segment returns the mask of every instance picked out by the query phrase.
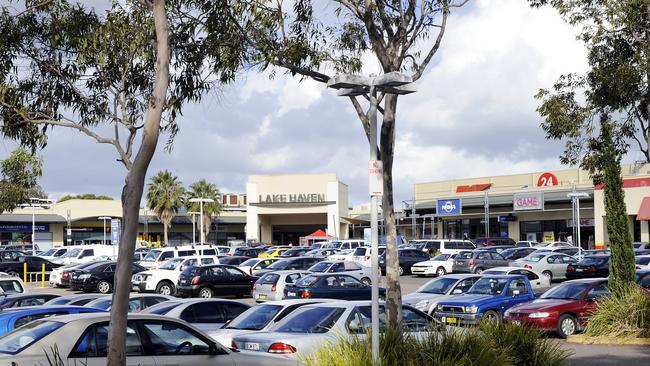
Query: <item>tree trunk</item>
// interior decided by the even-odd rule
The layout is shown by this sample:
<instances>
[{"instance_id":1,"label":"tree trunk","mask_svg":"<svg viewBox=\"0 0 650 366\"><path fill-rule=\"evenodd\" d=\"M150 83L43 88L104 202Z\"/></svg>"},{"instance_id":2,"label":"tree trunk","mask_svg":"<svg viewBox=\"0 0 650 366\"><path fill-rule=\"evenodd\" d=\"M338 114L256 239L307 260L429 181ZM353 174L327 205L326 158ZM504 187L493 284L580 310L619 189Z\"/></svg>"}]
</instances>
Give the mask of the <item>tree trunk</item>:
<instances>
[{"instance_id":1,"label":"tree trunk","mask_svg":"<svg viewBox=\"0 0 650 366\"><path fill-rule=\"evenodd\" d=\"M386 272L387 286L386 305L388 325L392 328L396 327L400 324L402 319L401 304L401 291L399 270L398 249L396 239L397 235L396 231L394 210L392 172L394 154L395 136L395 115L397 107L397 95L388 94L385 96L384 115L380 135L380 148L384 171L383 176L384 192L382 204L382 209L386 234Z\"/></svg>"},{"instance_id":2,"label":"tree trunk","mask_svg":"<svg viewBox=\"0 0 650 366\"><path fill-rule=\"evenodd\" d=\"M122 366L126 364L126 341L128 306L129 294L131 290L132 262L138 230L139 208L143 192L146 173L156 148L160 129L162 111L164 107L169 80L169 29L164 0L153 0L153 15L157 43L156 48L157 53L155 83L143 129L142 142L134 161L132 168L127 175L122 193L123 219L124 223L118 255L118 260L115 277L113 299L110 317L109 346L107 358L107 366Z\"/></svg>"},{"instance_id":3,"label":"tree trunk","mask_svg":"<svg viewBox=\"0 0 650 366\"><path fill-rule=\"evenodd\" d=\"M165 247L169 246L168 237L168 226L167 222L165 222L163 223L164 235L164 245Z\"/></svg>"}]
</instances>

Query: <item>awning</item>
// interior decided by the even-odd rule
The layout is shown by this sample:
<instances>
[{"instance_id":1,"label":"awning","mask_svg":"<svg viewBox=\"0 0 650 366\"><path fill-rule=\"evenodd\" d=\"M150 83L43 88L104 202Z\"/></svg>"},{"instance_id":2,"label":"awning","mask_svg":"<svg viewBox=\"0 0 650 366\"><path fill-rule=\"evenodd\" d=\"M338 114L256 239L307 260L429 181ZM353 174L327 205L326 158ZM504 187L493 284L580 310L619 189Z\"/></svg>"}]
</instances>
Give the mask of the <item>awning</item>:
<instances>
[{"instance_id":1,"label":"awning","mask_svg":"<svg viewBox=\"0 0 650 366\"><path fill-rule=\"evenodd\" d=\"M645 220L650 220L650 197L644 197L642 201L636 218L638 221Z\"/></svg>"},{"instance_id":2,"label":"awning","mask_svg":"<svg viewBox=\"0 0 650 366\"><path fill-rule=\"evenodd\" d=\"M320 237L318 238L325 237L332 237L328 235L327 234L324 230L319 229L307 236L308 238L313 237Z\"/></svg>"}]
</instances>

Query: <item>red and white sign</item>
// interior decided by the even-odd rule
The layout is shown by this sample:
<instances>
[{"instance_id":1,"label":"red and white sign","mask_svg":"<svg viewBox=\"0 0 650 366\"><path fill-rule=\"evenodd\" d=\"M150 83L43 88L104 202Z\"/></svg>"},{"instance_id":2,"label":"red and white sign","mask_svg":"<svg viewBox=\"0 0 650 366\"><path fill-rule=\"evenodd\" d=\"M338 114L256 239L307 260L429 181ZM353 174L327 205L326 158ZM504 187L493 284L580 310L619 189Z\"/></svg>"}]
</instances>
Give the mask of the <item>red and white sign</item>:
<instances>
[{"instance_id":1,"label":"red and white sign","mask_svg":"<svg viewBox=\"0 0 650 366\"><path fill-rule=\"evenodd\" d=\"M554 174L549 172L544 172L539 178L537 184L538 187L545 187L556 186L560 183L558 179Z\"/></svg>"},{"instance_id":2,"label":"red and white sign","mask_svg":"<svg viewBox=\"0 0 650 366\"><path fill-rule=\"evenodd\" d=\"M383 196L383 162L380 160L370 160L368 169L369 177L369 194L372 196Z\"/></svg>"},{"instance_id":3,"label":"red and white sign","mask_svg":"<svg viewBox=\"0 0 650 366\"><path fill-rule=\"evenodd\" d=\"M515 211L534 210L542 210L544 206L543 196L542 192L532 192L528 193L518 193L513 196L513 208Z\"/></svg>"}]
</instances>

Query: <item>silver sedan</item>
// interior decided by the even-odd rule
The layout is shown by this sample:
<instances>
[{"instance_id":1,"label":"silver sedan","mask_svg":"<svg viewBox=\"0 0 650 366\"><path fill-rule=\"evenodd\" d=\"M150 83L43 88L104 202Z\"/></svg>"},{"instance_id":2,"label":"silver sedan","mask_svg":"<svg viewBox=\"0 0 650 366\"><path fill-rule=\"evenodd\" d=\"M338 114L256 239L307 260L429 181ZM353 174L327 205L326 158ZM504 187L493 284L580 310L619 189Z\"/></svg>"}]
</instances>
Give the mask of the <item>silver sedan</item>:
<instances>
[{"instance_id":1,"label":"silver sedan","mask_svg":"<svg viewBox=\"0 0 650 366\"><path fill-rule=\"evenodd\" d=\"M534 271L540 273L548 278L550 281L558 279L566 279L566 270L568 265L579 261L575 258L565 254L553 252L544 252L536 254L534 253L528 256L512 262L511 265L517 267L523 267Z\"/></svg>"},{"instance_id":2,"label":"silver sedan","mask_svg":"<svg viewBox=\"0 0 650 366\"><path fill-rule=\"evenodd\" d=\"M282 300L284 297L284 290L286 285L292 285L304 276L311 274L311 272L303 270L283 270L281 271L277 271L265 273L264 275L257 280L253 287L252 295L256 302L260 302L276 300Z\"/></svg>"}]
</instances>

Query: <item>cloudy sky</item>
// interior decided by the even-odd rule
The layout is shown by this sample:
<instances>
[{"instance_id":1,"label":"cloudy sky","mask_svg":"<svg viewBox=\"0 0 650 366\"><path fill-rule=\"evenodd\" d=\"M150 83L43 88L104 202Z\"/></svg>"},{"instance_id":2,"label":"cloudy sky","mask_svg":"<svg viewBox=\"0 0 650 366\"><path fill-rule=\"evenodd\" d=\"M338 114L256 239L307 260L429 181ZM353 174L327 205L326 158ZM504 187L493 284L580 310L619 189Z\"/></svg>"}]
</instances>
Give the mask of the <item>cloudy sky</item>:
<instances>
[{"instance_id":1,"label":"cloudy sky","mask_svg":"<svg viewBox=\"0 0 650 366\"><path fill-rule=\"evenodd\" d=\"M577 30L565 25L553 9L531 9L524 0L472 0L467 8L453 14L442 46L424 77L417 84L418 92L399 99L395 168L396 202L410 199L414 182L560 169L558 158L563 145L544 140L533 96L539 88L548 87L563 73L581 72L586 69L585 49L574 39ZM349 102L315 82L297 80L279 73L271 80L268 75L250 72L234 85L226 88L221 95L211 95L200 104L188 107L180 123L181 131L170 154L159 148L149 170L149 176L162 169L172 170L186 185L203 177L215 183L225 192L244 192L247 175L323 172L335 172L350 188L350 204L367 202L367 143L360 124ZM48 146L44 149L45 167L42 185L54 198L70 193L97 193L119 197L125 173L124 168L115 161L116 155L110 146L96 144L84 135L59 128L51 134ZM13 142L0 140L0 158L4 158L14 146ZM369 59L365 72L375 71L377 63Z\"/></svg>"}]
</instances>

